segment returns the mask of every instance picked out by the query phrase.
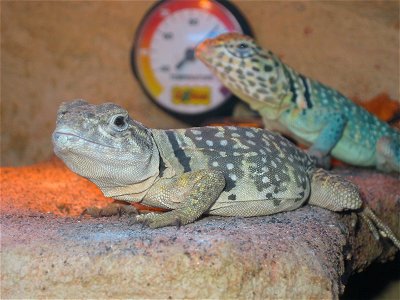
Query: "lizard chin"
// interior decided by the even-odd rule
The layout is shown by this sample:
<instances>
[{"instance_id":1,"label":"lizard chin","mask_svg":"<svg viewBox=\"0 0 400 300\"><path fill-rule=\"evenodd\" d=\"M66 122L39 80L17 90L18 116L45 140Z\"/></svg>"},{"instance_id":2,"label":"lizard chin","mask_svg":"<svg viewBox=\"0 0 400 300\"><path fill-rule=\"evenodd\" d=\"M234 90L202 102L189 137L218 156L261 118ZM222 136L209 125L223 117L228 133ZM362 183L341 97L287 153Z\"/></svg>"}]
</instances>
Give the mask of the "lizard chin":
<instances>
[{"instance_id":1,"label":"lizard chin","mask_svg":"<svg viewBox=\"0 0 400 300\"><path fill-rule=\"evenodd\" d=\"M133 200L125 195L135 195L135 199L139 199L143 196L142 194L157 177L159 172L159 154L155 146L152 152L138 156L139 154L115 147L97 142L81 136L65 128L56 128L52 136L55 154L74 172L88 179L97 185L103 192L106 196L124 200ZM148 171L143 173L142 170Z\"/></svg>"}]
</instances>

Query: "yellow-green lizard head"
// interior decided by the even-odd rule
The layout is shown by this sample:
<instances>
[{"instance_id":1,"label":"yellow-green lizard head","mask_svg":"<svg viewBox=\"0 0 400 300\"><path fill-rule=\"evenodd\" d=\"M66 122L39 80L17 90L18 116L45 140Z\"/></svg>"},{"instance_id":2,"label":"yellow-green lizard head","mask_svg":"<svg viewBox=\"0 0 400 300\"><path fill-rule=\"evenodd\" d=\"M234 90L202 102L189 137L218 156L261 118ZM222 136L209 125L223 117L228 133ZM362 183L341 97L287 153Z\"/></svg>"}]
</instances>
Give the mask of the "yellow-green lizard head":
<instances>
[{"instance_id":1,"label":"yellow-green lizard head","mask_svg":"<svg viewBox=\"0 0 400 300\"><path fill-rule=\"evenodd\" d=\"M226 87L243 100L249 103L252 107L257 109L265 105L280 108L283 100L288 92L288 84L283 65L279 58L271 52L263 50L251 37L237 33L225 33L214 38L205 40L196 47L196 57L208 66Z\"/></svg>"}]
</instances>

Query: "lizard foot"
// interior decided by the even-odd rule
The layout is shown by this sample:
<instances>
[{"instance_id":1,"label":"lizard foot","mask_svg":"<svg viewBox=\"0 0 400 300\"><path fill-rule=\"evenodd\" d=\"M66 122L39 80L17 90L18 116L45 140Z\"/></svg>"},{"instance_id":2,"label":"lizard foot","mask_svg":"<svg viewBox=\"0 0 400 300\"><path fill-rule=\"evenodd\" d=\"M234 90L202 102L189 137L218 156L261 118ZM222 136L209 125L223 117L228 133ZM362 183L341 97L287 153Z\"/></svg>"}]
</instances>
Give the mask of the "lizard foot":
<instances>
[{"instance_id":1,"label":"lizard foot","mask_svg":"<svg viewBox=\"0 0 400 300\"><path fill-rule=\"evenodd\" d=\"M376 227L369 217L365 214L361 213L360 215L366 223L368 227L375 239L376 240L378 241L380 239L380 235ZM382 234L382 231L381 233L384 237L386 236Z\"/></svg>"},{"instance_id":2,"label":"lizard foot","mask_svg":"<svg viewBox=\"0 0 400 300\"><path fill-rule=\"evenodd\" d=\"M153 212L141 215L136 216L136 221L143 224L148 226L151 228L158 228L168 226L175 226L179 227L183 224L180 217L174 211L170 211L170 212L163 213L161 214L157 213L153 213Z\"/></svg>"},{"instance_id":3,"label":"lizard foot","mask_svg":"<svg viewBox=\"0 0 400 300\"><path fill-rule=\"evenodd\" d=\"M136 215L139 213L138 212L134 206L128 204L114 203L110 203L110 204L103 208L91 207L86 208L81 214L81 216L84 215L88 215L95 218L102 217L108 217L118 215L118 216L125 215Z\"/></svg>"},{"instance_id":4,"label":"lizard foot","mask_svg":"<svg viewBox=\"0 0 400 300\"><path fill-rule=\"evenodd\" d=\"M372 232L376 239L379 239L379 232L382 237L390 239L397 248L400 249L400 241L394 234L389 227L384 224L375 214L369 207L366 207L359 213L364 220L365 220L369 228Z\"/></svg>"}]
</instances>

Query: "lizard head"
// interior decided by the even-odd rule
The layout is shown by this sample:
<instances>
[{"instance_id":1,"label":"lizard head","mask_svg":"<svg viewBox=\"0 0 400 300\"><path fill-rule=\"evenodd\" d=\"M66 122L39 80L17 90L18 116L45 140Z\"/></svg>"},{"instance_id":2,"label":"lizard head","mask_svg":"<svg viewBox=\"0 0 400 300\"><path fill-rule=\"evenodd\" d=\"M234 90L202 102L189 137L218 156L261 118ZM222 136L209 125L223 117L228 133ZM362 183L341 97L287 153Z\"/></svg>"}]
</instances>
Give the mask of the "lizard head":
<instances>
[{"instance_id":1,"label":"lizard head","mask_svg":"<svg viewBox=\"0 0 400 300\"><path fill-rule=\"evenodd\" d=\"M271 52L263 50L251 37L243 35L239 33L225 33L214 38L205 40L196 47L196 57L208 66L221 81L227 87L235 94L243 100L247 102L255 108L261 107L259 105L279 106L287 93L288 84L285 75L282 63L278 57Z\"/></svg>"},{"instance_id":2,"label":"lizard head","mask_svg":"<svg viewBox=\"0 0 400 300\"><path fill-rule=\"evenodd\" d=\"M58 110L56 126L53 136L54 151L72 171L92 181L100 187L103 191L112 189L116 187L124 187L144 181L158 173L159 163L158 151L149 130L141 124L131 119L126 110L117 105L110 103L98 105L93 105L81 100L62 104Z\"/></svg>"}]
</instances>

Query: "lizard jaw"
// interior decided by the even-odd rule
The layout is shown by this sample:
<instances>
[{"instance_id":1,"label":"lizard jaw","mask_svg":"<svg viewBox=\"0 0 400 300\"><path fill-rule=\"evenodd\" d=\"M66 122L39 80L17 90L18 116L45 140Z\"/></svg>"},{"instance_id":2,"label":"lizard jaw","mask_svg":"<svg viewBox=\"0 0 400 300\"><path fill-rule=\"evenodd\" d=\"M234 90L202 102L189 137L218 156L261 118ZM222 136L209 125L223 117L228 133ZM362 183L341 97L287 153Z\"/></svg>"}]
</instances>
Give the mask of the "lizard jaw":
<instances>
[{"instance_id":1,"label":"lizard jaw","mask_svg":"<svg viewBox=\"0 0 400 300\"><path fill-rule=\"evenodd\" d=\"M53 133L53 137L52 135L54 145L58 148L65 148L62 146L68 146L68 144L74 144L80 141L81 141L103 147L116 149L115 147L107 145L102 144L89 139L87 139L73 132L66 130L57 130Z\"/></svg>"}]
</instances>

